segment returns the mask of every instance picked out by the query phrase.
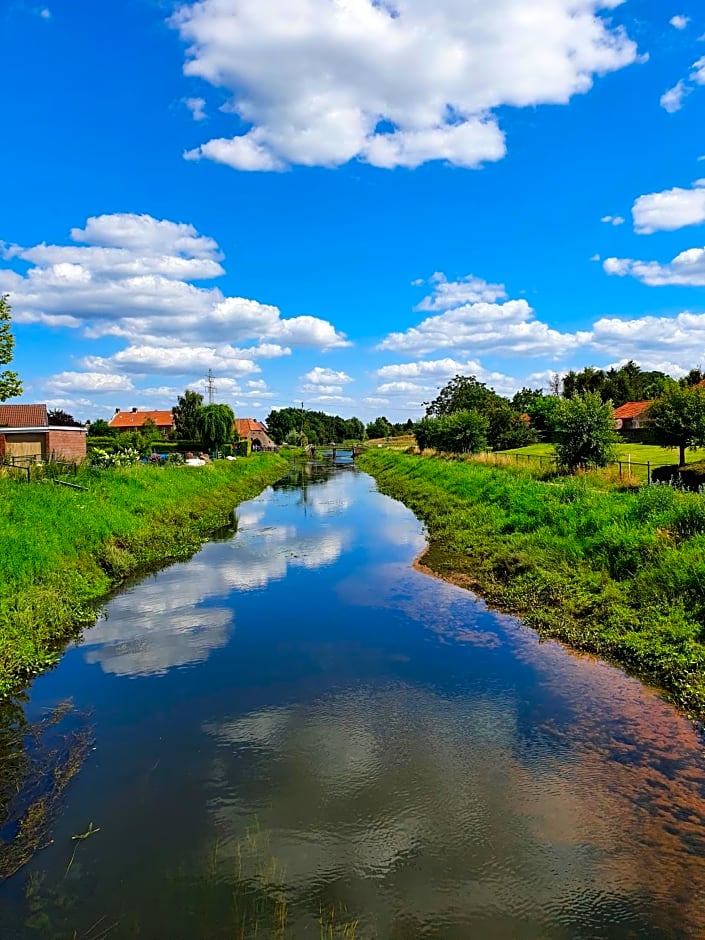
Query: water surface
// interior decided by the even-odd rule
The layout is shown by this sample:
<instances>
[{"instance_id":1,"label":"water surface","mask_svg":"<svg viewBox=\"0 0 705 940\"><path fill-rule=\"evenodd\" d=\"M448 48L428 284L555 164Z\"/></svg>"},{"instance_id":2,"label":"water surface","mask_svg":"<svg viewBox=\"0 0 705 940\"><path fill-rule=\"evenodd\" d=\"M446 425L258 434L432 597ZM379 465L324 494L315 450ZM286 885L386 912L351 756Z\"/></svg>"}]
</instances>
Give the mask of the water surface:
<instances>
[{"instance_id":1,"label":"water surface","mask_svg":"<svg viewBox=\"0 0 705 940\"><path fill-rule=\"evenodd\" d=\"M238 510L237 533L210 543L187 563L174 565L121 592L108 603L105 616L52 672L34 682L20 716L34 725L68 698L74 709L44 732L47 769L67 736L89 727L95 747L62 795L49 846L0 887L1 937L134 937L163 938L276 937L319 938L322 917L331 937L513 940L702 937L705 933L705 778L701 741L692 727L658 696L613 668L538 639L514 620L489 611L472 595L411 568L424 543L423 527L405 507L377 493L372 478L351 468L307 465ZM101 830L80 841L90 824ZM26 735L27 753L39 745Z\"/></svg>"}]
</instances>

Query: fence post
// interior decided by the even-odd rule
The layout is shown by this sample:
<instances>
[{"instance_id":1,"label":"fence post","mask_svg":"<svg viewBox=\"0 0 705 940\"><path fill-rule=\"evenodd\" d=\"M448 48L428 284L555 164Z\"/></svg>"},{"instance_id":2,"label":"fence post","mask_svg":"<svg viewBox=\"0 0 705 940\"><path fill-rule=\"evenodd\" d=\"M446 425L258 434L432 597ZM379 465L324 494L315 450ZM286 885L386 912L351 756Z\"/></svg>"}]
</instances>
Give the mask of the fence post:
<instances>
[{"instance_id":1,"label":"fence post","mask_svg":"<svg viewBox=\"0 0 705 940\"><path fill-rule=\"evenodd\" d=\"M650 461L647 461L647 485L651 485L651 470Z\"/></svg>"},{"instance_id":2,"label":"fence post","mask_svg":"<svg viewBox=\"0 0 705 940\"><path fill-rule=\"evenodd\" d=\"M622 479L622 461L620 460L618 461L619 469L619 478Z\"/></svg>"}]
</instances>

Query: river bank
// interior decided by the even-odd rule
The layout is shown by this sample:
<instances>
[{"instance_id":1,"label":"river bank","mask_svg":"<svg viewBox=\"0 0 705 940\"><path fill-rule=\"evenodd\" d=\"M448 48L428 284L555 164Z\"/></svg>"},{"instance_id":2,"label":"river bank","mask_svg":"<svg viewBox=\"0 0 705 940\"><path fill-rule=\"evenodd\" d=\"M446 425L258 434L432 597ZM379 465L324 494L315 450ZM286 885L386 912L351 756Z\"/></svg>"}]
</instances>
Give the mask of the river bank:
<instances>
[{"instance_id":1,"label":"river bank","mask_svg":"<svg viewBox=\"0 0 705 940\"><path fill-rule=\"evenodd\" d=\"M169 561L190 557L210 534L230 522L234 506L252 497L284 474L289 464L283 456L266 454L231 462L223 460L202 468L139 466L107 471L83 470L77 480L86 490L74 490L46 481L29 485L0 477L0 697L10 693L59 659L63 645L96 619L96 602L131 576Z\"/></svg>"},{"instance_id":2,"label":"river bank","mask_svg":"<svg viewBox=\"0 0 705 940\"><path fill-rule=\"evenodd\" d=\"M421 562L436 575L478 593L492 606L517 616L543 636L561 640L575 649L592 652L623 667L665 690L674 702L692 717L705 720L705 649L702 638L705 627L705 505L702 498L657 485L632 492L592 488L585 480L573 479L548 484L508 468L495 468L481 463L369 450L358 461L360 467L376 479L380 491L403 502L427 524L430 545Z\"/></svg>"}]
</instances>

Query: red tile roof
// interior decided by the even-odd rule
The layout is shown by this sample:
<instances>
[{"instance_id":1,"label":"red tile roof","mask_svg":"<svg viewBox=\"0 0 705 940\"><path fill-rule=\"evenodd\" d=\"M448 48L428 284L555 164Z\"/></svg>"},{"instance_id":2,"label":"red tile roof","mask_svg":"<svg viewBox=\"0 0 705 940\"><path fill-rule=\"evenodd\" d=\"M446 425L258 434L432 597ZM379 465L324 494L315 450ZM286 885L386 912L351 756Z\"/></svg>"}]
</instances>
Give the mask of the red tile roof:
<instances>
[{"instance_id":1,"label":"red tile roof","mask_svg":"<svg viewBox=\"0 0 705 940\"><path fill-rule=\"evenodd\" d=\"M618 408L614 409L614 417L620 419L629 419L634 418L646 412L653 403L650 399L646 401L632 402L626 403Z\"/></svg>"},{"instance_id":2,"label":"red tile roof","mask_svg":"<svg viewBox=\"0 0 705 940\"><path fill-rule=\"evenodd\" d=\"M135 429L143 427L148 418L158 427L173 427L173 416L171 411L165 410L140 410L138 411L120 411L113 415L109 423L110 427L121 429Z\"/></svg>"},{"instance_id":3,"label":"red tile roof","mask_svg":"<svg viewBox=\"0 0 705 940\"><path fill-rule=\"evenodd\" d=\"M0 409L0 426L11 427L44 427L48 426L47 404L1 404Z\"/></svg>"},{"instance_id":4,"label":"red tile roof","mask_svg":"<svg viewBox=\"0 0 705 940\"><path fill-rule=\"evenodd\" d=\"M251 418L245 418L239 419L235 418L235 426L237 433L240 438L245 438L250 432L262 432L267 433L267 428L262 422Z\"/></svg>"}]
</instances>

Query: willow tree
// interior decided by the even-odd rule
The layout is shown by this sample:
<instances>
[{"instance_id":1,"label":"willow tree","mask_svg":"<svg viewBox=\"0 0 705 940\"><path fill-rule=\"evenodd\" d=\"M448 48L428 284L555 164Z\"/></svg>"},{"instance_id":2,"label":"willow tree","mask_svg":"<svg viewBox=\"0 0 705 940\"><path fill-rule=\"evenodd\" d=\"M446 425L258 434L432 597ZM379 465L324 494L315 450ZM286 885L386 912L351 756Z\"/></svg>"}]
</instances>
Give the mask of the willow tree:
<instances>
[{"instance_id":1,"label":"willow tree","mask_svg":"<svg viewBox=\"0 0 705 940\"><path fill-rule=\"evenodd\" d=\"M11 307L9 303L9 295L0 295L0 366L9 364L13 359L14 339L11 331L10 320ZM22 393L22 383L16 372L5 370L0 373L0 402L18 396Z\"/></svg>"},{"instance_id":2,"label":"willow tree","mask_svg":"<svg viewBox=\"0 0 705 940\"><path fill-rule=\"evenodd\" d=\"M197 409L195 422L199 437L209 451L217 450L232 439L235 416L231 408L224 404L210 404Z\"/></svg>"}]
</instances>

